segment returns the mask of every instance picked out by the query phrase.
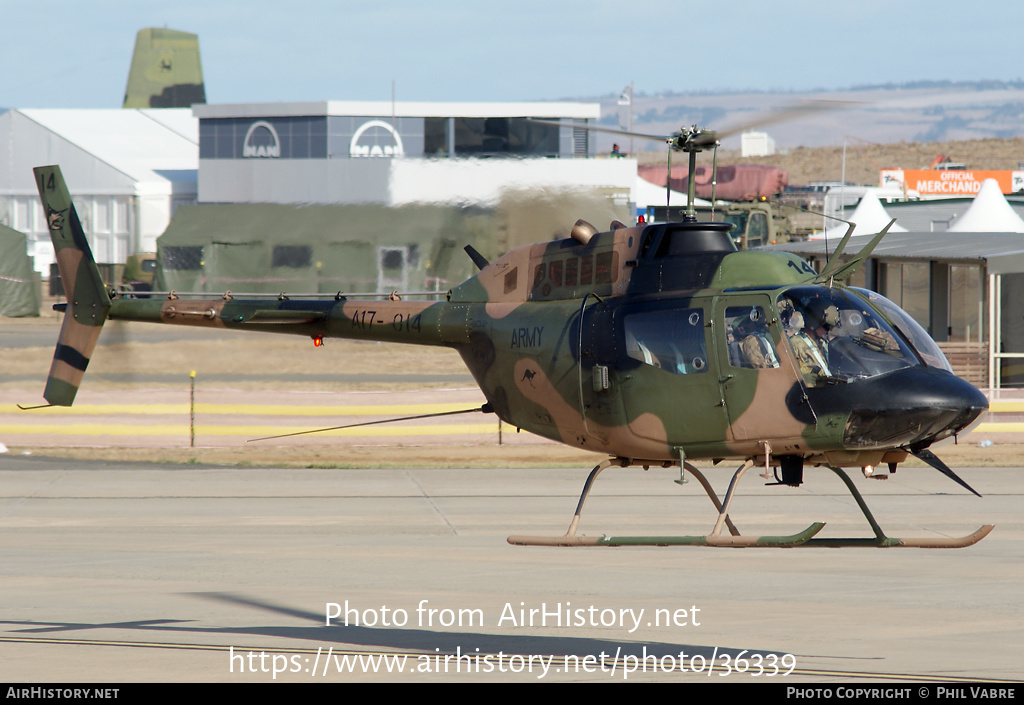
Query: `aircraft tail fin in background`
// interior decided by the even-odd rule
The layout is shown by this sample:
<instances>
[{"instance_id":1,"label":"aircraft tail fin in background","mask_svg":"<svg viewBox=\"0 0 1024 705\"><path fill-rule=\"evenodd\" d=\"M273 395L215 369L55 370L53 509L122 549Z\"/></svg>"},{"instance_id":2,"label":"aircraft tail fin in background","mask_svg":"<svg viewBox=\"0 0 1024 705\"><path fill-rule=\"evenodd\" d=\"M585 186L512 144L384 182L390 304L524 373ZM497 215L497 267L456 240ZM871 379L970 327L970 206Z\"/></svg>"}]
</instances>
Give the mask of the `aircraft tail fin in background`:
<instances>
[{"instance_id":1,"label":"aircraft tail fin in background","mask_svg":"<svg viewBox=\"0 0 1024 705\"><path fill-rule=\"evenodd\" d=\"M68 406L72 404L110 308L110 298L95 262L60 169L56 166L35 167L34 173L67 299L66 311L43 396L50 405Z\"/></svg>"},{"instance_id":2,"label":"aircraft tail fin in background","mask_svg":"<svg viewBox=\"0 0 1024 705\"><path fill-rule=\"evenodd\" d=\"M194 104L206 102L197 35L163 28L146 28L138 32L122 108L164 108L189 107Z\"/></svg>"}]
</instances>

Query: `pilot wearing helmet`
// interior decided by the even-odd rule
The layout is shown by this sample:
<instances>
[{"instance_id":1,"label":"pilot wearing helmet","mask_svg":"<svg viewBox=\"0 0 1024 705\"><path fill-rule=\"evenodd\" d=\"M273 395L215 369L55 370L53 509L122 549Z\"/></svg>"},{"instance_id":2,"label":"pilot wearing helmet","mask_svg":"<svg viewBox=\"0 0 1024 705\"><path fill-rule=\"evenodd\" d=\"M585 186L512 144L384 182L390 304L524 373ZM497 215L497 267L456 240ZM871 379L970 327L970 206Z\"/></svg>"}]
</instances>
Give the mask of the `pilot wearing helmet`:
<instances>
[{"instance_id":1,"label":"pilot wearing helmet","mask_svg":"<svg viewBox=\"0 0 1024 705\"><path fill-rule=\"evenodd\" d=\"M734 340L739 341L740 360L737 366L759 369L776 368L779 364L764 316L759 308L754 308L749 315L739 318L734 324Z\"/></svg>"},{"instance_id":2,"label":"pilot wearing helmet","mask_svg":"<svg viewBox=\"0 0 1024 705\"><path fill-rule=\"evenodd\" d=\"M824 299L812 299L804 308L797 304L788 310L788 320L784 319L791 346L802 373L807 380L811 381L817 378L830 376L828 361L829 356L828 343L831 331L839 323L839 313L837 307Z\"/></svg>"}]
</instances>

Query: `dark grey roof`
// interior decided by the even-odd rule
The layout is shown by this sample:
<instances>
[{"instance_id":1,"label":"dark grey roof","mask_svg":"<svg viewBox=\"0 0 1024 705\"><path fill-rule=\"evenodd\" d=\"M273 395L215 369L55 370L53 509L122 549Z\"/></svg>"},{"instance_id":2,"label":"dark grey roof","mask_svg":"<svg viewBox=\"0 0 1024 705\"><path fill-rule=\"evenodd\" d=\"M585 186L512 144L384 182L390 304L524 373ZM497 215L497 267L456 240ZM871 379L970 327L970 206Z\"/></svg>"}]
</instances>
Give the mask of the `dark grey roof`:
<instances>
[{"instance_id":1,"label":"dark grey roof","mask_svg":"<svg viewBox=\"0 0 1024 705\"><path fill-rule=\"evenodd\" d=\"M1024 273L1024 234L1017 233L923 232L888 233L871 254L874 259L904 259L922 261L940 261L985 262L989 274ZM826 243L822 240L784 243L770 248L805 256L826 254ZM853 237L846 248L846 254L851 255L856 253L870 241L871 235ZM838 237L827 242L827 252L833 252L840 242Z\"/></svg>"}]
</instances>

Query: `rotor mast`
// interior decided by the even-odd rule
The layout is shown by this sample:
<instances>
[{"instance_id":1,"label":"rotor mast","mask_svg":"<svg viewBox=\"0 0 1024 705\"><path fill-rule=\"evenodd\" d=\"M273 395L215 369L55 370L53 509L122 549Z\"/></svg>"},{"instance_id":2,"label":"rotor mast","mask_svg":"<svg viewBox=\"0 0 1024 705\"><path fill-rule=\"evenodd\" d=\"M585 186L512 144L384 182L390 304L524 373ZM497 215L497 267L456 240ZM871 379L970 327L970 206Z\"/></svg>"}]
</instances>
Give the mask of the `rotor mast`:
<instances>
[{"instance_id":1,"label":"rotor mast","mask_svg":"<svg viewBox=\"0 0 1024 705\"><path fill-rule=\"evenodd\" d=\"M695 202L696 194L696 183L695 179L696 163L696 154L707 148L715 148L719 145L717 133L694 125L674 134L666 139L671 151L680 151L688 154L688 172L687 207L683 222L696 222ZM671 168L669 167L669 180L671 177Z\"/></svg>"}]
</instances>

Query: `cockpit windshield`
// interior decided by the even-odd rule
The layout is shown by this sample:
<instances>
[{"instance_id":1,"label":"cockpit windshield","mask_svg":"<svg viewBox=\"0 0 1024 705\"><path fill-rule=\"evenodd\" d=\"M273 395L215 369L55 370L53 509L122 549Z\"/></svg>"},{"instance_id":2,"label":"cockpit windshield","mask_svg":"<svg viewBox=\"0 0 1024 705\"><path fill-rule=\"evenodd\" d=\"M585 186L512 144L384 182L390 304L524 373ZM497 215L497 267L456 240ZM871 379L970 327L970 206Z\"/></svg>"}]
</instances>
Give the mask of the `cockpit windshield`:
<instances>
[{"instance_id":1,"label":"cockpit windshield","mask_svg":"<svg viewBox=\"0 0 1024 705\"><path fill-rule=\"evenodd\" d=\"M923 360L926 366L940 368L952 373L952 368L942 351L921 326L908 314L882 295L866 289L854 288L858 295L864 298L884 316L888 319L897 330L904 335Z\"/></svg>"},{"instance_id":2,"label":"cockpit windshield","mask_svg":"<svg viewBox=\"0 0 1024 705\"><path fill-rule=\"evenodd\" d=\"M876 376L899 369L922 364L922 360L902 335L894 330L861 296L848 289L807 286L789 289L779 296L777 302L781 320L801 373L809 386L843 383Z\"/></svg>"}]
</instances>

